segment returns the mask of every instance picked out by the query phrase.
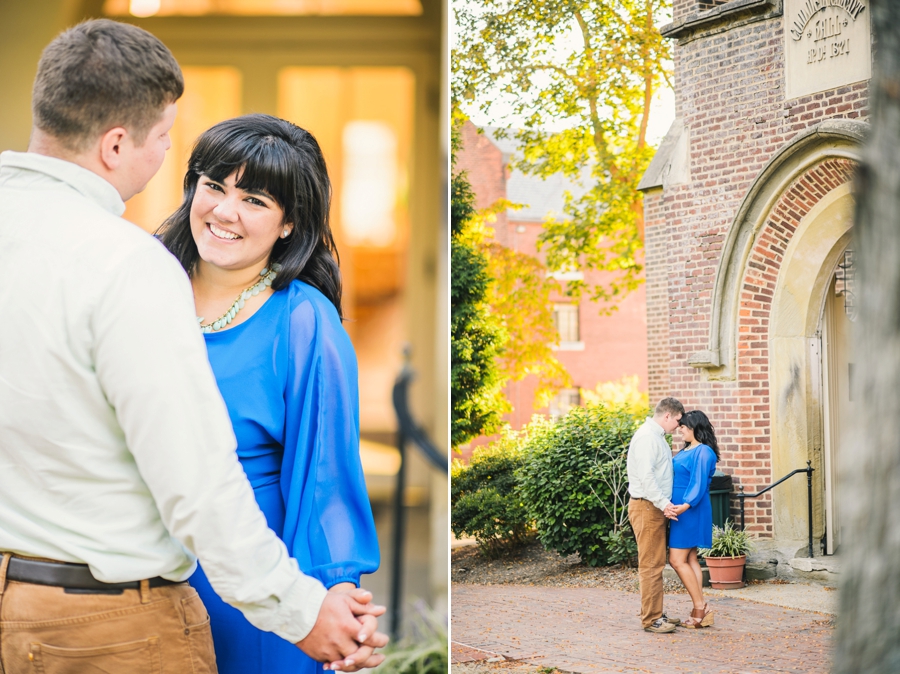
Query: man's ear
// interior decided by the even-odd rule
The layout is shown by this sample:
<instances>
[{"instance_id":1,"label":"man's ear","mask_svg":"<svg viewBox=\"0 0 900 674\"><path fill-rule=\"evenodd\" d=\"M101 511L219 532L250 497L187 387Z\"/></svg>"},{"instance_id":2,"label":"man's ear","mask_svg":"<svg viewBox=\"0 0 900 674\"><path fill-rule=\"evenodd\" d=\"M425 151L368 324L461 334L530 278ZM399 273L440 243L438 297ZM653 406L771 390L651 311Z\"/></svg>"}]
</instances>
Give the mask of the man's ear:
<instances>
[{"instance_id":1,"label":"man's ear","mask_svg":"<svg viewBox=\"0 0 900 674\"><path fill-rule=\"evenodd\" d=\"M105 132L101 138L100 145L100 160L107 170L114 171L120 166L122 157L123 144L128 135L128 131L123 127L116 127Z\"/></svg>"}]
</instances>

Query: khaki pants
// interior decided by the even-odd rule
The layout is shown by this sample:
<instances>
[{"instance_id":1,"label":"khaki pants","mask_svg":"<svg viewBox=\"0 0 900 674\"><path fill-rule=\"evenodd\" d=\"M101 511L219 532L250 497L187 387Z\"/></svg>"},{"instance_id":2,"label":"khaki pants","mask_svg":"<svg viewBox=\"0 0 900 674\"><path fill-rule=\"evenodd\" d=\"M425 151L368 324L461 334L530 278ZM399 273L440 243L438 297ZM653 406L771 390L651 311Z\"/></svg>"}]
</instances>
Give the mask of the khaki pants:
<instances>
[{"instance_id":1,"label":"khaki pants","mask_svg":"<svg viewBox=\"0 0 900 674\"><path fill-rule=\"evenodd\" d=\"M649 501L631 499L628 506L630 522L635 535L638 549L638 561L641 599L641 619L643 627L647 627L663 615L663 572L666 561L666 528L667 520L664 514Z\"/></svg>"},{"instance_id":2,"label":"khaki pants","mask_svg":"<svg viewBox=\"0 0 900 674\"><path fill-rule=\"evenodd\" d=\"M186 583L150 588L148 581L142 581L141 589L125 590L118 594L90 594L67 592L62 588L5 580L9 555L4 555L0 564L0 674L79 674L83 672L101 672L111 674L215 674L217 670L207 612L195 590Z\"/></svg>"}]
</instances>

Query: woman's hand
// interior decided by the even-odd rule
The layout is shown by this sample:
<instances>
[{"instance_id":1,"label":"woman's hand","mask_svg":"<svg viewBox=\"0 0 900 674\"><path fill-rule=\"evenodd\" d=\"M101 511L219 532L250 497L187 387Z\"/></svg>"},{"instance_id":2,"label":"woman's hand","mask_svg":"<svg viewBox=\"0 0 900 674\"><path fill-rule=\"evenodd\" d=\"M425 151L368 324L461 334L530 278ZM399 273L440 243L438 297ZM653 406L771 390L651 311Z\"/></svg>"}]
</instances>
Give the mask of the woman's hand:
<instances>
[{"instance_id":1,"label":"woman's hand","mask_svg":"<svg viewBox=\"0 0 900 674\"><path fill-rule=\"evenodd\" d=\"M686 511L690 508L690 505L686 503L680 505L675 507L675 509L676 515L680 515Z\"/></svg>"},{"instance_id":2,"label":"woman's hand","mask_svg":"<svg viewBox=\"0 0 900 674\"><path fill-rule=\"evenodd\" d=\"M326 663L324 668L327 670L347 672L355 672L361 669L377 667L384 660L384 656L374 652L375 649L384 647L388 640L387 636L377 631L377 616L383 615L386 607L368 604L365 613L357 614L357 618L361 626L361 632L359 636L359 648L356 652L342 660ZM363 591L352 583L346 582L329 587L329 593L346 594L356 594Z\"/></svg>"}]
</instances>

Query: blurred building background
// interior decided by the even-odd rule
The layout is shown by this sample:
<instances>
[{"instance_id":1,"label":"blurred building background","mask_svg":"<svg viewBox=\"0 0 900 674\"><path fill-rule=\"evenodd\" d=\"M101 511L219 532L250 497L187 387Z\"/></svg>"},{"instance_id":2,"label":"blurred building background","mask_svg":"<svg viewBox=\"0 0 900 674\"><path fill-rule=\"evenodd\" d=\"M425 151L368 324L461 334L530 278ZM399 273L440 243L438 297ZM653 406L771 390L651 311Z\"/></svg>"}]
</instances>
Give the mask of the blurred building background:
<instances>
[{"instance_id":1,"label":"blurred building background","mask_svg":"<svg viewBox=\"0 0 900 674\"><path fill-rule=\"evenodd\" d=\"M136 24L156 35L170 48L183 68L186 83L165 164L143 193L128 201L125 218L152 232L181 202L181 183L192 144L199 133L218 121L253 111L277 115L313 132L323 148L334 187L332 222L343 269L346 324L359 358L363 463L382 547L382 568L363 581L381 603L387 602L391 560L391 499L399 460L390 388L403 363L402 347L409 343L417 378L410 395L415 416L444 453L448 448L446 156L445 33L446 0L36 0L25 2L0 1L0 150L26 150L31 123L30 94L40 52L59 32L85 18L107 17ZM447 607L447 480L410 449L405 495L408 521L403 596L407 602L422 599L445 615Z\"/></svg>"},{"instance_id":2,"label":"blurred building background","mask_svg":"<svg viewBox=\"0 0 900 674\"><path fill-rule=\"evenodd\" d=\"M572 376L572 386L559 391L547 407L536 408L535 395L538 384L536 375L529 375L520 381L510 380L505 387L505 394L514 409L503 418L513 429L520 429L537 413L558 417L584 402L581 392L592 392L600 384L620 381L624 378L636 378L640 392L647 392L647 337L646 291L644 283L617 301L615 311L608 314L601 313L602 306L586 297L574 299L561 292L566 280L581 280L591 284L604 284L610 281L609 271L573 270L552 275L560 281L560 292L551 297L558 336L554 355ZM500 200L507 200L518 207L499 211L493 224L493 239L503 246L544 260L544 255L538 251L538 238L548 217L564 217L565 193L584 194L584 185L560 173L545 178L526 174L509 166L519 150L518 142L511 135L503 137L490 127L480 128L466 120L462 130L462 145L456 157L455 170L466 172L476 198L476 209L487 209ZM494 438L481 436L462 448L461 458L467 459L475 448L490 442ZM585 185L590 180L590 168L585 166Z\"/></svg>"}]
</instances>

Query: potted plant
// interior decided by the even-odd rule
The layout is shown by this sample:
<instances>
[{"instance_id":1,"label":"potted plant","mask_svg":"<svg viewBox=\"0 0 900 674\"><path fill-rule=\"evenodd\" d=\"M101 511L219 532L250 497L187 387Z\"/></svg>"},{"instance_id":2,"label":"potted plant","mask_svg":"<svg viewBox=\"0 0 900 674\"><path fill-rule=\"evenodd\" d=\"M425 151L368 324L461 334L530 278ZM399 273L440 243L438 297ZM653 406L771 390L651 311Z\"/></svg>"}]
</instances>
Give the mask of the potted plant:
<instances>
[{"instance_id":1,"label":"potted plant","mask_svg":"<svg viewBox=\"0 0 900 674\"><path fill-rule=\"evenodd\" d=\"M747 553L753 549L753 543L746 531L735 529L730 521L726 521L724 527L713 526L712 546L708 549L701 549L699 552L704 558L709 571L711 587L715 589L736 589L744 587L743 574Z\"/></svg>"}]
</instances>

